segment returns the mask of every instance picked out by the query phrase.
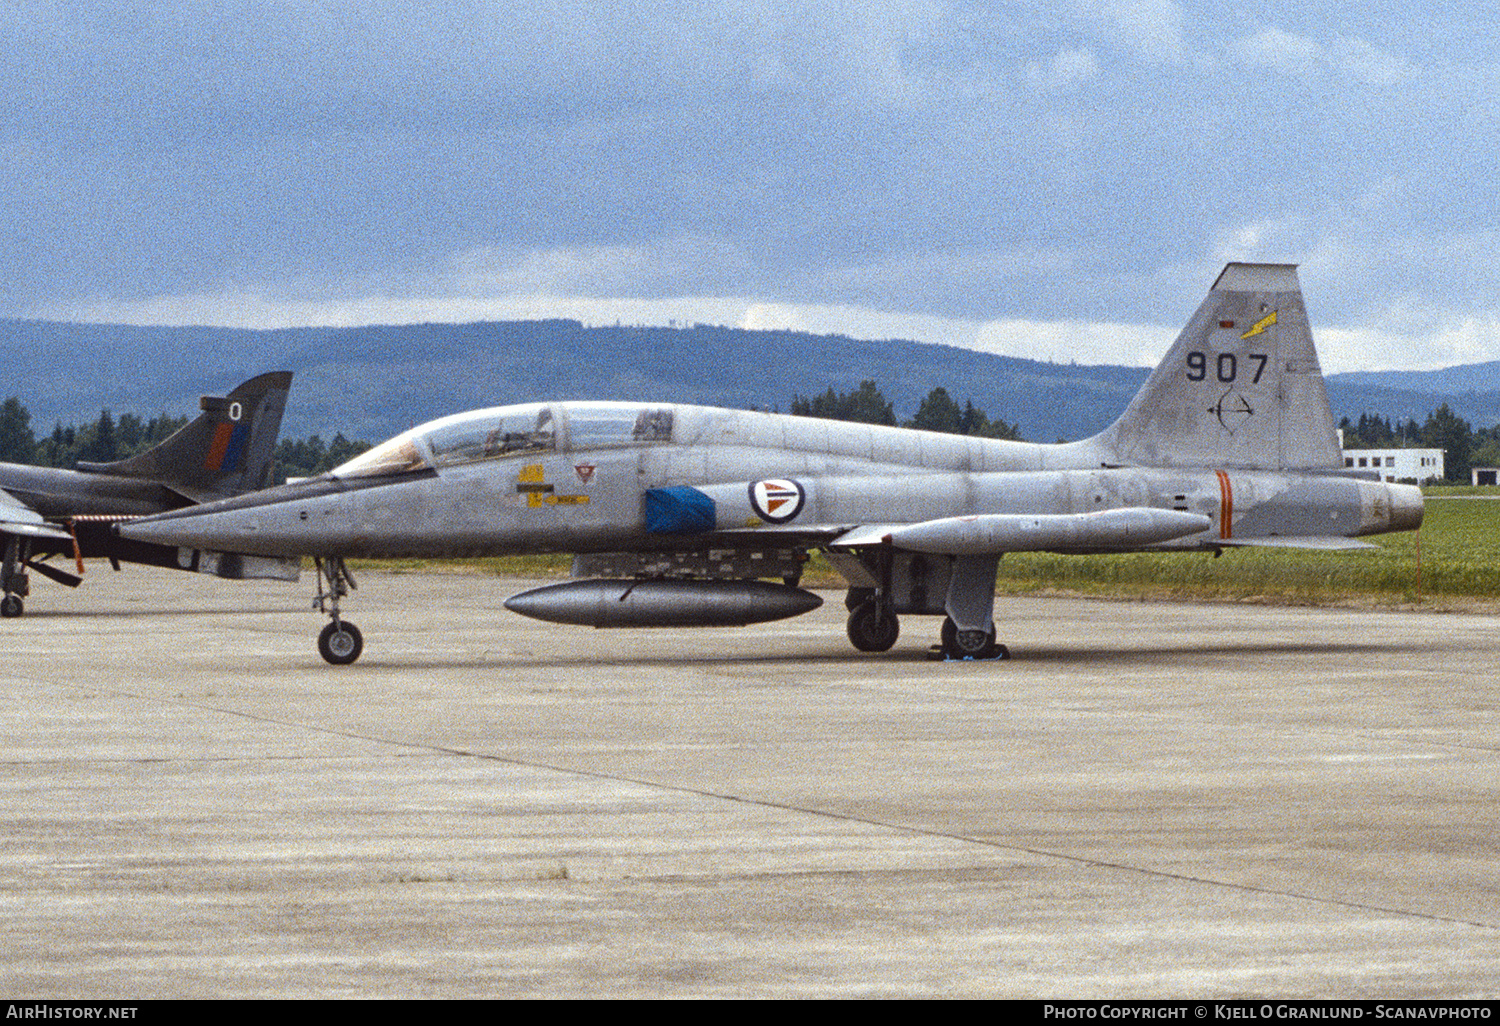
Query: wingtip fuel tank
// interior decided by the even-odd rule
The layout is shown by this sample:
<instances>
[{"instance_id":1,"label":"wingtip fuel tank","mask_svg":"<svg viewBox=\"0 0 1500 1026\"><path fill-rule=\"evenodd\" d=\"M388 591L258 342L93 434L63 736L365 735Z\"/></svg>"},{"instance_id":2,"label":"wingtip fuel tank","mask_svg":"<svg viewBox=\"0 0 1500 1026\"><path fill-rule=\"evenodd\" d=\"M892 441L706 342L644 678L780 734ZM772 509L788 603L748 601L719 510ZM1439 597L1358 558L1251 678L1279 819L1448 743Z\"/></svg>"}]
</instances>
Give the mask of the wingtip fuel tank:
<instances>
[{"instance_id":1,"label":"wingtip fuel tank","mask_svg":"<svg viewBox=\"0 0 1500 1026\"><path fill-rule=\"evenodd\" d=\"M1028 551L1057 551L1126 550L1171 541L1208 530L1213 523L1209 517L1191 512L1161 509L1129 508L1078 514L1031 515L995 514L945 518L893 529L887 536L891 545L908 551L940 554L967 555Z\"/></svg>"},{"instance_id":2,"label":"wingtip fuel tank","mask_svg":"<svg viewBox=\"0 0 1500 1026\"><path fill-rule=\"evenodd\" d=\"M788 618L812 611L822 605L822 598L803 589L762 581L587 579L545 586L514 595L504 603L506 608L521 615L552 622L595 627L677 627L740 626Z\"/></svg>"}]
</instances>

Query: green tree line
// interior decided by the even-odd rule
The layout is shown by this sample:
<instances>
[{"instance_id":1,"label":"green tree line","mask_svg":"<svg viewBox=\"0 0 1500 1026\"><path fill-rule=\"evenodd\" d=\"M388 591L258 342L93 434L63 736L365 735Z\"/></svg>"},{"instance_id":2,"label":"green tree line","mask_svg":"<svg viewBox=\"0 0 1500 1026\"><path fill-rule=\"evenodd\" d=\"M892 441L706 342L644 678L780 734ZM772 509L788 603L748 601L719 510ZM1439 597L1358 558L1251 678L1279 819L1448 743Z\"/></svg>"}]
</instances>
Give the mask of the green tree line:
<instances>
[{"instance_id":1,"label":"green tree line","mask_svg":"<svg viewBox=\"0 0 1500 1026\"><path fill-rule=\"evenodd\" d=\"M31 427L31 414L18 398L12 396L0 404L0 461L38 466L69 468L81 461L105 463L125 459L161 443L188 423L190 418L161 415L147 420L128 412L115 417L110 410L102 410L97 420L76 426L56 423L50 435L38 438ZM311 476L325 472L371 447L367 442L349 440L340 432L329 442L316 435L301 440L281 439L275 451L273 479L279 483L289 477Z\"/></svg>"},{"instance_id":2,"label":"green tree line","mask_svg":"<svg viewBox=\"0 0 1500 1026\"><path fill-rule=\"evenodd\" d=\"M898 422L892 403L881 392L873 380L864 380L856 390L842 394L831 387L823 395L811 397L793 396L790 411L793 415L905 427L946 433L1016 440L1020 440L1019 426L999 419L993 421L969 399L961 408L944 387L936 387L922 400L913 418Z\"/></svg>"},{"instance_id":3,"label":"green tree line","mask_svg":"<svg viewBox=\"0 0 1500 1026\"><path fill-rule=\"evenodd\" d=\"M188 423L188 418L162 415L145 420L131 412L115 418L109 410L102 410L98 420L82 425L55 425L50 435L38 439L32 430L30 413L16 397L10 397L0 404L0 461L52 467L70 467L79 462L108 462L126 458L158 444Z\"/></svg>"},{"instance_id":4,"label":"green tree line","mask_svg":"<svg viewBox=\"0 0 1500 1026\"><path fill-rule=\"evenodd\" d=\"M1361 414L1357 422L1345 416L1340 422L1344 449L1432 448L1444 450L1445 480L1467 483L1473 466L1500 466L1500 425L1476 430L1444 402L1420 425L1413 419L1395 422L1377 415Z\"/></svg>"}]
</instances>

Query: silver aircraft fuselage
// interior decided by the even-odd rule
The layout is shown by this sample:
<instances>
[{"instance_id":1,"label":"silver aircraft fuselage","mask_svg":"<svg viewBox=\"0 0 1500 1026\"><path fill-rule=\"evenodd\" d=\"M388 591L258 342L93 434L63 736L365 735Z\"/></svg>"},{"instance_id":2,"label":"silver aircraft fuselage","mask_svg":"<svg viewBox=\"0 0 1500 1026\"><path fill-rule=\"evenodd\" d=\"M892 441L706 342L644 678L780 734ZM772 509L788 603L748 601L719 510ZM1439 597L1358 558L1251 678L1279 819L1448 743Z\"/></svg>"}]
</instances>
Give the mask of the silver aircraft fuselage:
<instances>
[{"instance_id":1,"label":"silver aircraft fuselage","mask_svg":"<svg viewBox=\"0 0 1500 1026\"><path fill-rule=\"evenodd\" d=\"M132 526L130 535L151 541L157 530L179 545L255 554L338 557L485 556L529 553L646 551L681 548L689 536L702 548L789 541L773 536L803 534L830 542L857 525L913 523L984 514L1053 515L1142 508L1191 512L1207 518L1200 531L1146 544L1110 532L1065 551L1124 551L1145 548L1212 549L1281 537L1352 537L1416 528L1421 522L1422 500L1417 487L1339 475L1222 468L1209 470L1102 467L1087 443L1048 446L770 414L678 405L563 402L481 410L406 433L339 471ZM484 428L507 419L550 423L552 437L509 452L443 449L433 443L465 420ZM647 493L687 485L714 501L713 526L692 532L652 529L646 518ZM754 508L753 486L769 480L791 480L801 487L800 507L778 523ZM644 440L625 428L646 417L672 425ZM621 425L609 444L598 445L601 421ZM581 446L572 438L575 419L589 427Z\"/></svg>"}]
</instances>

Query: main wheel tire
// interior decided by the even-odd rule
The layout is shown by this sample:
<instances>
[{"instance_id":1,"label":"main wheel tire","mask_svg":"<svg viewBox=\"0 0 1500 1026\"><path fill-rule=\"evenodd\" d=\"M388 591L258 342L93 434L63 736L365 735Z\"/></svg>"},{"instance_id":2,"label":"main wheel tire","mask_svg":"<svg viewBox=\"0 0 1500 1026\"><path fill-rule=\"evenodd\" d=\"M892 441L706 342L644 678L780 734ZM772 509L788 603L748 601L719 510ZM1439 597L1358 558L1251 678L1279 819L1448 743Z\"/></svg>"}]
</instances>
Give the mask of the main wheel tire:
<instances>
[{"instance_id":1,"label":"main wheel tire","mask_svg":"<svg viewBox=\"0 0 1500 1026\"><path fill-rule=\"evenodd\" d=\"M362 634L353 624L346 621L328 623L318 637L318 648L321 655L328 663L335 665L346 665L355 662L362 652L363 643Z\"/></svg>"},{"instance_id":2,"label":"main wheel tire","mask_svg":"<svg viewBox=\"0 0 1500 1026\"><path fill-rule=\"evenodd\" d=\"M870 599L851 611L847 625L848 637L856 649L866 652L881 652L889 650L896 642L900 630L899 619L889 607Z\"/></svg>"},{"instance_id":3,"label":"main wheel tire","mask_svg":"<svg viewBox=\"0 0 1500 1026\"><path fill-rule=\"evenodd\" d=\"M975 631L959 631L952 618L945 618L941 631L942 650L951 659L992 659L1004 653L1004 657L1008 657L1008 650L996 643L994 630L987 632Z\"/></svg>"},{"instance_id":4,"label":"main wheel tire","mask_svg":"<svg viewBox=\"0 0 1500 1026\"><path fill-rule=\"evenodd\" d=\"M0 602L0 616L7 618L13 618L20 617L24 611L24 603L19 595L11 594L6 594Z\"/></svg>"}]
</instances>

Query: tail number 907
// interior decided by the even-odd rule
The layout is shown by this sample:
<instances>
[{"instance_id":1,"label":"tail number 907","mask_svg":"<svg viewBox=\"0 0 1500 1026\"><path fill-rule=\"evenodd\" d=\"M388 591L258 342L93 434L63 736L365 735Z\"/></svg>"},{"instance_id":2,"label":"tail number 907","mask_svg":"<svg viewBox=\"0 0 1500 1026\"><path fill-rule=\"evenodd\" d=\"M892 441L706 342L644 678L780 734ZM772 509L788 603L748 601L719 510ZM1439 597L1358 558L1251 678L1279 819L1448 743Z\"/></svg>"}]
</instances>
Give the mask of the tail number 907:
<instances>
[{"instance_id":1,"label":"tail number 907","mask_svg":"<svg viewBox=\"0 0 1500 1026\"><path fill-rule=\"evenodd\" d=\"M1212 371L1218 382L1227 384L1234 383L1241 373L1240 358L1234 353L1221 353L1211 361L1210 355L1200 351L1191 351L1186 356L1187 378L1191 381L1202 381L1207 379ZM1250 378L1251 385L1259 382L1269 361L1267 354L1249 353L1244 356L1247 364L1243 371L1248 375L1253 374Z\"/></svg>"}]
</instances>

